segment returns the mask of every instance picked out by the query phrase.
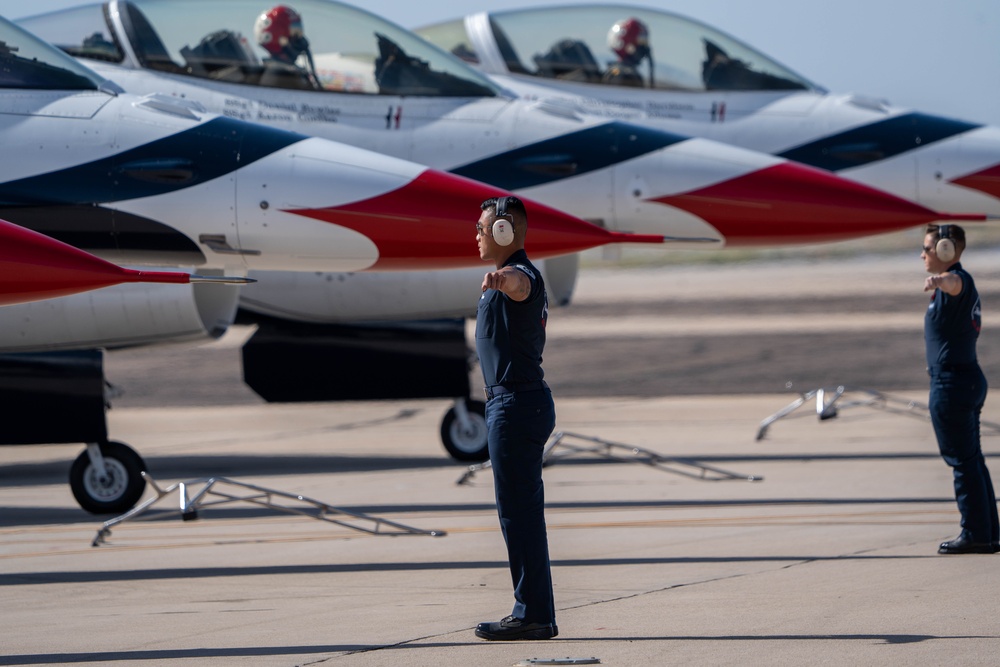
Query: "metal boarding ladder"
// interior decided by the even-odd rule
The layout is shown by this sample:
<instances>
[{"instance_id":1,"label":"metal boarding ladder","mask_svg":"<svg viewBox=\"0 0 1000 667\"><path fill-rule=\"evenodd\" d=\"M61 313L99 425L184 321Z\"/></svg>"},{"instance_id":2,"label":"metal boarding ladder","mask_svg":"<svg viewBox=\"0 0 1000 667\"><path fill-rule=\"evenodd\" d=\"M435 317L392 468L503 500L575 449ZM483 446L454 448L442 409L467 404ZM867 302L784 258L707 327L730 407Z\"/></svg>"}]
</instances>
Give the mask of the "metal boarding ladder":
<instances>
[{"instance_id":1,"label":"metal boarding ladder","mask_svg":"<svg viewBox=\"0 0 1000 667\"><path fill-rule=\"evenodd\" d=\"M742 480L754 482L764 480L761 476L736 473L702 463L692 458L667 457L651 450L627 444L609 441L598 438L565 431L560 431L553 434L546 444L542 454L543 468L566 458L580 454L590 454L610 461L619 462L641 463L660 470L703 481L715 481ZM479 464L470 465L467 470L457 481L458 485L466 484L478 471L491 467L490 461ZM586 446L565 442L570 438L593 444ZM561 448L560 452L555 451L557 447Z\"/></svg>"},{"instance_id":2,"label":"metal boarding ladder","mask_svg":"<svg viewBox=\"0 0 1000 667\"><path fill-rule=\"evenodd\" d=\"M927 404L869 389L858 388L850 389L841 385L831 390L820 388L801 393L799 398L766 418L760 424L755 438L758 442L765 437L768 429L774 422L791 415L799 408L815 398L815 412L820 422L837 417L839 410L858 406L876 409L929 421L929 408ZM1000 435L1000 424L981 420L981 428L988 429ZM861 394L860 398L839 400L846 394Z\"/></svg>"},{"instance_id":3,"label":"metal boarding ladder","mask_svg":"<svg viewBox=\"0 0 1000 667\"><path fill-rule=\"evenodd\" d=\"M313 518L369 534L395 536L401 535L446 536L446 531L425 530L361 513L339 508L311 498L220 477L203 478L174 484L164 489L159 486L145 470L142 475L157 494L121 516L106 521L98 531L92 543L94 547L100 546L111 533L111 528L128 520L136 519L158 503L176 492L178 500L178 509L164 516L179 515L184 522L198 519L202 510L231 503L242 502L283 512ZM283 499L299 504L281 504L276 499Z\"/></svg>"}]
</instances>

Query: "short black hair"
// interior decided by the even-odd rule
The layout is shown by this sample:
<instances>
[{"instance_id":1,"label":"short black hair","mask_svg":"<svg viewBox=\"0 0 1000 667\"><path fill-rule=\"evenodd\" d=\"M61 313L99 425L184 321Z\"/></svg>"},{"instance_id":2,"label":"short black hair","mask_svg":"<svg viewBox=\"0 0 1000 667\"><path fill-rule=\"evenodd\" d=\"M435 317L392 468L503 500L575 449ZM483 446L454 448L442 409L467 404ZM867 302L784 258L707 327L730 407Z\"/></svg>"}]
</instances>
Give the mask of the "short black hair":
<instances>
[{"instance_id":1,"label":"short black hair","mask_svg":"<svg viewBox=\"0 0 1000 667\"><path fill-rule=\"evenodd\" d=\"M508 196L506 209L507 213L512 219L512 223L518 224L513 218L518 217L527 225L527 213L523 201L515 196ZM496 207L499 199L495 197L486 200L482 202L481 207L482 211L490 211L496 218Z\"/></svg>"}]
</instances>

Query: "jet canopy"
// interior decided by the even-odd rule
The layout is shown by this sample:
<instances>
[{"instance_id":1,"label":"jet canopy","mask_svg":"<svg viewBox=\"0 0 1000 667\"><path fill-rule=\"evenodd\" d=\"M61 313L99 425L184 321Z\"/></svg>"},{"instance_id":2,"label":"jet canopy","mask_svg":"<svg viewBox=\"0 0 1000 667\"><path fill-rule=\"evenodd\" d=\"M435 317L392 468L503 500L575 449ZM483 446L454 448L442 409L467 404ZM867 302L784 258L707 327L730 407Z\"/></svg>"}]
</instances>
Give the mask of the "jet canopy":
<instances>
[{"instance_id":1,"label":"jet canopy","mask_svg":"<svg viewBox=\"0 0 1000 667\"><path fill-rule=\"evenodd\" d=\"M496 74L516 74L597 84L689 91L722 90L822 90L815 85L752 48L715 29L685 17L661 11L623 6L575 5L480 14L415 30L419 35L488 72Z\"/></svg>"},{"instance_id":2,"label":"jet canopy","mask_svg":"<svg viewBox=\"0 0 1000 667\"><path fill-rule=\"evenodd\" d=\"M43 90L96 90L102 85L103 79L60 51L0 17L0 88L9 88Z\"/></svg>"},{"instance_id":3,"label":"jet canopy","mask_svg":"<svg viewBox=\"0 0 1000 667\"><path fill-rule=\"evenodd\" d=\"M500 90L484 76L452 56L403 29L365 11L327 0L291 0L280 3L272 0L117 0L100 5L92 5L33 17L18 22L73 56L100 60L224 82L269 87L377 95L401 95L455 97L495 96ZM262 45L267 40L288 38L269 29L270 12L278 3L293 9L302 20L294 25L295 48L284 50L293 58L281 58L273 44Z\"/></svg>"}]
</instances>

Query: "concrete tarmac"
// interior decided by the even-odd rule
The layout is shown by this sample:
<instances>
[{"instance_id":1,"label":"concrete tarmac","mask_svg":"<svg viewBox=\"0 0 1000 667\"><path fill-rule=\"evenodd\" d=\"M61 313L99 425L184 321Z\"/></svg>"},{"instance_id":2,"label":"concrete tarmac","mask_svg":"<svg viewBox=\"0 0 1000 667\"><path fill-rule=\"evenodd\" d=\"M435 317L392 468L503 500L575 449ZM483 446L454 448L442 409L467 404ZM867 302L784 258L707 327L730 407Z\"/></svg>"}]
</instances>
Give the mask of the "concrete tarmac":
<instances>
[{"instance_id":1,"label":"concrete tarmac","mask_svg":"<svg viewBox=\"0 0 1000 667\"><path fill-rule=\"evenodd\" d=\"M901 365L899 384L890 379L869 388L889 392L889 403L868 404L868 394L852 392L840 399L838 417L819 421L813 399L755 439L762 420L792 402L795 393L724 391L737 381L715 384L712 393L583 389L549 369L557 399L557 431L567 433L545 473L547 515L560 636L547 642L488 643L473 637L475 623L505 617L513 601L488 469L457 485L465 469L445 456L437 433L446 400L277 405L246 399L227 405L164 400L161 405L116 407L107 414L112 437L136 446L160 486L216 476L312 498L339 508L446 535L375 535L245 502L207 508L192 522L170 515L179 500L170 494L146 516L113 527L103 546L90 546L103 520L78 509L64 480L77 445L0 446L0 665L435 665L598 664L609 665L882 665L995 665L1000 651L996 593L1000 588L1000 560L994 555L938 556L937 544L959 532L950 471L940 459L929 422L907 402L927 400ZM642 293L639 277L613 272L596 276L581 308L605 308L622 293ZM552 351L609 335L580 326L549 334ZM628 339L658 340L663 348L681 334L646 318ZM599 445L587 437L620 444L626 463L571 449ZM721 271L708 271L681 291L688 297L711 290ZM730 286L763 285L768 277L749 269L727 275ZM995 475L1000 444L996 429L985 428L983 444ZM914 324L890 323L894 330L920 337L920 310ZM983 419L1000 422L1000 405L991 393ZM696 335L728 339L738 350L741 338L728 329ZM921 279L919 265L901 281L900 295ZM647 450L662 456L660 467L641 462ZM831 315L829 342L836 339L838 317ZM601 301L601 286L620 286ZM787 362L810 365L802 354Z\"/></svg>"}]
</instances>

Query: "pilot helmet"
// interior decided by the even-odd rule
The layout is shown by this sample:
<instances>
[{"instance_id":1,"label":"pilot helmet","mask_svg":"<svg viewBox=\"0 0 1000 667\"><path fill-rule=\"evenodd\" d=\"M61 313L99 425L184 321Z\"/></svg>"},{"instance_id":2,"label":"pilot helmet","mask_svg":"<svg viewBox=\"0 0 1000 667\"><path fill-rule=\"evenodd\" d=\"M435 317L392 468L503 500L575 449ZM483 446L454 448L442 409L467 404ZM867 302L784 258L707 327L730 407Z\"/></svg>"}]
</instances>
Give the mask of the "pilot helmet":
<instances>
[{"instance_id":1,"label":"pilot helmet","mask_svg":"<svg viewBox=\"0 0 1000 667\"><path fill-rule=\"evenodd\" d=\"M625 18L614 23L609 32L607 38L608 47L623 61L637 63L648 54L649 48L648 30L643 22L636 18Z\"/></svg>"},{"instance_id":2,"label":"pilot helmet","mask_svg":"<svg viewBox=\"0 0 1000 667\"><path fill-rule=\"evenodd\" d=\"M304 35L301 16L292 8L282 5L278 5L260 14L254 23L254 35L257 43L275 57L294 61L300 53L304 52L308 47L308 42Z\"/></svg>"}]
</instances>

